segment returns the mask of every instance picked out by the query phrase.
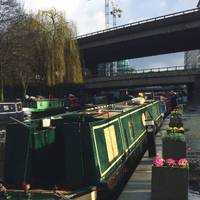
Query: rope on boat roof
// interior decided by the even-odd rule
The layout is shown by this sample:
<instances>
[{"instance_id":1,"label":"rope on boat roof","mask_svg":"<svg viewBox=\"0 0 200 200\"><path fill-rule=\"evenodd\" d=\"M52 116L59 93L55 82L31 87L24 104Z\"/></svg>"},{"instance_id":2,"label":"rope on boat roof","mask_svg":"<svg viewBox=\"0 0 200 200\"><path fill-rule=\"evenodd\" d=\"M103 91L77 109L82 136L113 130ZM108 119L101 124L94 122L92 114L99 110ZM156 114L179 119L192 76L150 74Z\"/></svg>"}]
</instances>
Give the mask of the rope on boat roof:
<instances>
[{"instance_id":1,"label":"rope on boat roof","mask_svg":"<svg viewBox=\"0 0 200 200\"><path fill-rule=\"evenodd\" d=\"M16 119L17 118L11 117L9 118L16 122L20 124L29 128L30 128L30 126L21 121Z\"/></svg>"}]
</instances>

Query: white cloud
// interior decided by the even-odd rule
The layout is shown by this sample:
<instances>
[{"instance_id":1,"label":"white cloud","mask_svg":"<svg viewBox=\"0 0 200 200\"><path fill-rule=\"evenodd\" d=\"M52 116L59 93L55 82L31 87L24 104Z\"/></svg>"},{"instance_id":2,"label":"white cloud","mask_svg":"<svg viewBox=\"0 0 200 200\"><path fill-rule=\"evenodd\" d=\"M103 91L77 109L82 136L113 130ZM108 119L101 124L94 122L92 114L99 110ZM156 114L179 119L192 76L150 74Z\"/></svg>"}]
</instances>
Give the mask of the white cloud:
<instances>
[{"instance_id":1,"label":"white cloud","mask_svg":"<svg viewBox=\"0 0 200 200\"><path fill-rule=\"evenodd\" d=\"M164 0L163 0L159 2L160 6L160 7L165 8L167 6L167 2Z\"/></svg>"},{"instance_id":2,"label":"white cloud","mask_svg":"<svg viewBox=\"0 0 200 200\"><path fill-rule=\"evenodd\" d=\"M19 0L21 1L25 1L25 6L27 10L32 10L36 11L39 9L48 9L53 7L61 11L65 11L67 20L71 20L75 22L77 29L79 35L96 31L105 28L105 16L104 12L105 6L105 0ZM122 10L122 17L117 19L117 25L125 24L140 20L167 14L196 7L198 0L135 0L117 0L118 4ZM183 64L183 53L179 53L179 54L160 56L160 60L158 57L149 58L134 60L135 67L138 65L143 66L166 66ZM110 25L112 22L110 16Z\"/></svg>"},{"instance_id":3,"label":"white cloud","mask_svg":"<svg viewBox=\"0 0 200 200\"><path fill-rule=\"evenodd\" d=\"M94 0L63 0L24 0L25 6L26 9L30 11L37 12L37 10L42 9L48 9L55 8L61 11L64 11L66 15L67 20L73 21L76 23L78 32L81 34L95 31L100 29L104 29L105 28L104 23L105 25L104 18L104 1Z\"/></svg>"},{"instance_id":4,"label":"white cloud","mask_svg":"<svg viewBox=\"0 0 200 200\"><path fill-rule=\"evenodd\" d=\"M28 10L33 10L34 12L40 9L46 9L55 8L61 11L64 11L68 14L66 15L72 16L76 14L79 7L81 3L81 0L72 0L74 1L68 0L24 0L25 6Z\"/></svg>"},{"instance_id":5,"label":"white cloud","mask_svg":"<svg viewBox=\"0 0 200 200\"><path fill-rule=\"evenodd\" d=\"M87 33L89 32L98 30L104 28L104 23L105 17L104 13L105 5L104 6L105 0L24 0L26 8L30 10L31 9L35 11L39 9L48 9L54 7L59 10L65 11L67 20L72 20L76 22L77 27L79 34ZM159 15L162 15L177 11L191 8L196 6L198 0L142 0L144 1L138 0L116 0L117 3L122 10L122 15L121 19L117 19L117 25L129 23L137 20L146 18L155 17ZM110 24L112 24L112 20L110 16ZM111 4L110 7L111 10Z\"/></svg>"}]
</instances>

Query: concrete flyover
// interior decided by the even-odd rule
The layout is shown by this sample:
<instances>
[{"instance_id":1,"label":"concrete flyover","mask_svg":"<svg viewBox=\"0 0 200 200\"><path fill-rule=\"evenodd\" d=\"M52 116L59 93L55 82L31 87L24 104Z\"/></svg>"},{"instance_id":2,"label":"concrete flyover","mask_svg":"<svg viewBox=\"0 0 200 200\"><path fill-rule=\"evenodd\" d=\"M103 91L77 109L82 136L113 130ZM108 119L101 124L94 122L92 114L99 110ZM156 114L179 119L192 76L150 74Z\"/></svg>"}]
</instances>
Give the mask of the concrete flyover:
<instances>
[{"instance_id":1,"label":"concrete flyover","mask_svg":"<svg viewBox=\"0 0 200 200\"><path fill-rule=\"evenodd\" d=\"M189 10L146 20L140 21L133 23L85 35L78 37L78 43L82 57L84 63L86 68L94 68L96 64L110 61L117 60L141 57L156 55L189 50L196 49L200 48L199 38L200 32L200 11L197 7L196 9Z\"/></svg>"},{"instance_id":2,"label":"concrete flyover","mask_svg":"<svg viewBox=\"0 0 200 200\"><path fill-rule=\"evenodd\" d=\"M199 82L200 72L200 68L192 69L185 70L185 69L172 70L168 70L170 68L166 68L167 70L163 70L161 67L162 71L158 72L152 71L141 73L136 73L135 71L131 74L125 74L120 76L104 77L87 78L85 81L85 88L88 89L105 89L116 88L135 87L140 87L155 86L170 85L191 84L196 84L196 82Z\"/></svg>"}]
</instances>

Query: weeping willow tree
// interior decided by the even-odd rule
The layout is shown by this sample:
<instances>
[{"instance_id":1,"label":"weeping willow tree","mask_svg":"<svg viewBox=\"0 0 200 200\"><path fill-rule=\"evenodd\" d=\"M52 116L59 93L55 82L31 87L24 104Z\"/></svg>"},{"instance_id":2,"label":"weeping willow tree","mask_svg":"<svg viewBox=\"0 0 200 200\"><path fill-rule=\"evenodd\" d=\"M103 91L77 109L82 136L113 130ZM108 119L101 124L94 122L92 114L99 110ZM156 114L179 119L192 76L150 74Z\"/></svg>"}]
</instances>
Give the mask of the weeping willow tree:
<instances>
[{"instance_id":1,"label":"weeping willow tree","mask_svg":"<svg viewBox=\"0 0 200 200\"><path fill-rule=\"evenodd\" d=\"M66 42L66 55L65 59L66 65L66 82L75 83L80 83L83 81L82 70L81 66L80 57L79 51L77 47L77 40L73 39L76 35L76 29L74 25L72 24L71 23L71 27L68 32L68 38Z\"/></svg>"},{"instance_id":2,"label":"weeping willow tree","mask_svg":"<svg viewBox=\"0 0 200 200\"><path fill-rule=\"evenodd\" d=\"M73 24L67 22L62 12L58 12L54 9L47 11L40 11L35 15L29 15L24 13L18 16L17 19L12 21L6 31L7 31L6 36L2 43L0 39L0 94L2 94L3 88L1 82L6 81L2 78L6 77L10 81L6 84L21 85L23 92L23 98L25 95L28 87L31 82L34 83L39 81L40 84L51 86L55 86L60 84L79 83L83 81L81 66L77 42L74 38L76 38L76 30Z\"/></svg>"},{"instance_id":3,"label":"weeping willow tree","mask_svg":"<svg viewBox=\"0 0 200 200\"><path fill-rule=\"evenodd\" d=\"M38 62L38 74L40 75L41 79L45 80L48 86L53 86L64 83L81 83L83 80L80 60L79 53L76 40L74 39L76 36L76 32L74 26L67 22L64 16L64 13L56 11L57 10L53 9L48 11L39 11L36 17L37 24L40 35L37 40Z\"/></svg>"}]
</instances>

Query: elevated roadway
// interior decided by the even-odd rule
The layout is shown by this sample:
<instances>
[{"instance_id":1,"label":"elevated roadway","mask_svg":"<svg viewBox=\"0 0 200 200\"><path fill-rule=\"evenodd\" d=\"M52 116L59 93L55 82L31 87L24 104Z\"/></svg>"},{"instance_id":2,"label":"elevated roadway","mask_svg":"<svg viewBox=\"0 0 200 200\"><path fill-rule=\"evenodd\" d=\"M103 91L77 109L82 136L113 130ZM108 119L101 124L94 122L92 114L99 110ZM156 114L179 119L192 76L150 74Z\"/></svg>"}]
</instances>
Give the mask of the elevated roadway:
<instances>
[{"instance_id":1,"label":"elevated roadway","mask_svg":"<svg viewBox=\"0 0 200 200\"><path fill-rule=\"evenodd\" d=\"M94 69L98 63L101 63L110 61L134 58L156 55L183 51L196 49L200 48L199 38L200 32L200 12L199 7L195 9L188 10L167 15L140 21L104 30L92 33L78 37L78 43L84 64L86 68Z\"/></svg>"},{"instance_id":2,"label":"elevated roadway","mask_svg":"<svg viewBox=\"0 0 200 200\"><path fill-rule=\"evenodd\" d=\"M85 87L89 89L95 89L102 88L100 89L113 88L134 87L140 87L145 86L143 87L151 86L160 85L158 86L165 85L171 85L190 84L194 84L200 76L200 68L188 69L184 69L184 67L182 66L175 66L177 67L163 68L158 68L142 70L127 71L127 74L115 74L115 76L104 77L100 77L86 78L85 83Z\"/></svg>"}]
</instances>

